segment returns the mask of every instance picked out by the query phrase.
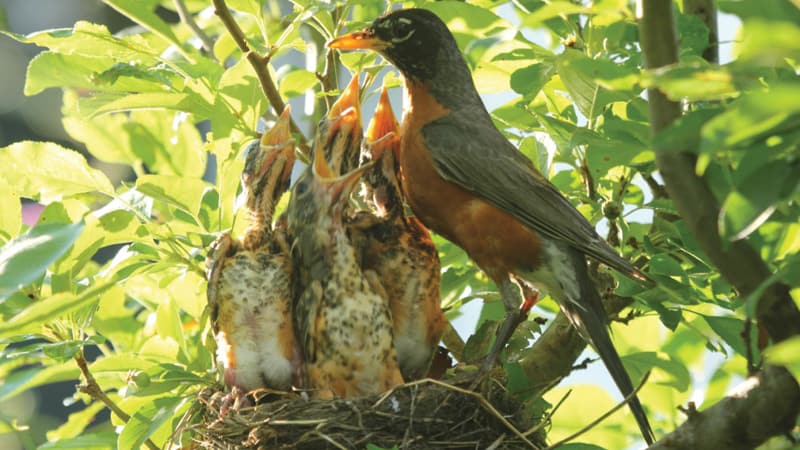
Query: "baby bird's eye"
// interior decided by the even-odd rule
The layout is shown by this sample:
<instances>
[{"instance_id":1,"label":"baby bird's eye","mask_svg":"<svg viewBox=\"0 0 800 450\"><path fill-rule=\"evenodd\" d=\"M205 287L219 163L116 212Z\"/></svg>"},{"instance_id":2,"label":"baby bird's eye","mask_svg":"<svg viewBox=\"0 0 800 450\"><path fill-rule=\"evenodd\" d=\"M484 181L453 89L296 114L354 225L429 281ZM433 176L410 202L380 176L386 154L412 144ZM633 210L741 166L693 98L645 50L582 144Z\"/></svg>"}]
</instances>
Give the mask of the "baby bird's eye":
<instances>
[{"instance_id":1,"label":"baby bird's eye","mask_svg":"<svg viewBox=\"0 0 800 450\"><path fill-rule=\"evenodd\" d=\"M294 189L294 194L300 196L304 195L307 191L309 186L308 179L307 177L303 177L297 181L295 186Z\"/></svg>"}]
</instances>

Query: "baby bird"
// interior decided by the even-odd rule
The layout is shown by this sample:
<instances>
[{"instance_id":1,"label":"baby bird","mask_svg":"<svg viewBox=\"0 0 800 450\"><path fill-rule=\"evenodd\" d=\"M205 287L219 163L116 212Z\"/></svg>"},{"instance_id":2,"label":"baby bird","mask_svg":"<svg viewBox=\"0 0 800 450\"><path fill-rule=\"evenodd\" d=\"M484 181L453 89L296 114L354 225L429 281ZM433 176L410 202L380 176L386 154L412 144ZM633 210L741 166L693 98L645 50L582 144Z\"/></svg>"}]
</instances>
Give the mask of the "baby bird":
<instances>
[{"instance_id":1,"label":"baby bird","mask_svg":"<svg viewBox=\"0 0 800 450\"><path fill-rule=\"evenodd\" d=\"M295 324L305 359L307 378L305 385L316 398L351 397L377 394L403 382L398 366L393 340L391 315L385 294L375 290L381 284L369 282L374 275L363 272L356 258L356 252L347 235L343 221L343 212L347 208L350 195L363 173L372 167L367 165L337 177L325 159L326 152L347 150L349 137L335 130L342 130L349 116L343 112L327 129L331 134L318 139L311 165L294 186L287 213L289 234L293 237L292 257L297 269L294 315Z\"/></svg>"},{"instance_id":2,"label":"baby bird","mask_svg":"<svg viewBox=\"0 0 800 450\"><path fill-rule=\"evenodd\" d=\"M374 167L364 175L368 202L376 213L360 212L351 224L353 238L361 249L364 269L376 273L387 295L392 315L394 338L398 361L403 378L407 381L418 379L426 376L445 326L445 319L440 306L440 287L441 269L437 251L426 228L414 217L406 217L398 177L397 154L399 147L398 125L392 110L386 88L384 87L375 113L367 129L361 156L362 162L375 161Z\"/></svg>"},{"instance_id":3,"label":"baby bird","mask_svg":"<svg viewBox=\"0 0 800 450\"><path fill-rule=\"evenodd\" d=\"M245 391L261 388L289 390L293 383L293 375L301 368L301 353L295 337L291 315L291 288L292 266L285 234L280 230L272 230L272 220L276 201L288 188L294 157L294 144L290 134L290 111L288 105L273 128L264 134L258 144L248 148L242 178L246 194L246 206L250 214L251 224L240 241L234 240L229 233L222 234L212 246L207 260L208 302L217 348L217 358L224 370L224 380L227 386Z\"/></svg>"}]
</instances>

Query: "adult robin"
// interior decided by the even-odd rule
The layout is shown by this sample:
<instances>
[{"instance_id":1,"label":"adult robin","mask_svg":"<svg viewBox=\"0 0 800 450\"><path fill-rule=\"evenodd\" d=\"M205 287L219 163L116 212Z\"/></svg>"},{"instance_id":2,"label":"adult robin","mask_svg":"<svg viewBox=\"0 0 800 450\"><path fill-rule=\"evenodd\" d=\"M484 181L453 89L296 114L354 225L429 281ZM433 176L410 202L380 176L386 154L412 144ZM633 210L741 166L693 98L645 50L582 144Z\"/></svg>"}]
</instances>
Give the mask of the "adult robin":
<instances>
[{"instance_id":1,"label":"adult robin","mask_svg":"<svg viewBox=\"0 0 800 450\"><path fill-rule=\"evenodd\" d=\"M291 171L294 160L294 147L290 132L290 111L288 106L273 128L264 134L258 144L248 148L242 178L246 196L246 205L251 223L241 241L234 240L229 233L222 234L213 244L207 260L207 295L214 335L217 345L217 357L224 370L224 381L229 387L244 391L262 388L289 390L293 382L293 376L301 365L301 354L295 338L291 315L291 262L287 244L281 230L272 230L272 219L276 200L288 189Z\"/></svg>"},{"instance_id":2,"label":"adult robin","mask_svg":"<svg viewBox=\"0 0 800 450\"><path fill-rule=\"evenodd\" d=\"M387 295L392 315L394 339L398 361L403 378L407 381L421 378L427 375L445 325L445 318L440 307L440 265L437 251L426 228L414 217L406 217L397 174L398 168L396 158L399 147L398 124L392 111L387 91L384 87L374 115L367 129L362 150L362 162L375 161L374 167L365 173L364 180L370 194L367 203L372 205L374 212L362 211L354 218L351 226L353 239L362 252L363 267L376 273Z\"/></svg>"},{"instance_id":3,"label":"adult robin","mask_svg":"<svg viewBox=\"0 0 800 450\"><path fill-rule=\"evenodd\" d=\"M588 275L585 256L590 256L632 278L644 281L649 279L624 259L599 236L591 225L528 160L495 127L477 92L468 67L450 31L436 15L424 9L397 10L377 19L365 30L344 35L329 43L329 47L341 49L371 49L380 53L402 73L408 102L402 120L400 154L401 182L409 205L417 217L427 226L463 248L498 286L506 309L506 317L498 332L497 340L479 373L486 375L520 319L522 298L513 276L549 291L584 338L594 346L622 393L627 396L633 392L633 386L609 337L607 320L600 297ZM634 396L629 403L645 440L651 444L654 436L640 402Z\"/></svg>"},{"instance_id":4,"label":"adult robin","mask_svg":"<svg viewBox=\"0 0 800 450\"><path fill-rule=\"evenodd\" d=\"M295 280L294 321L305 359L307 378L305 385L316 398L351 397L377 394L403 382L397 363L392 333L391 313L384 293L378 291L380 285L372 274L362 271L353 246L344 228L343 214L349 203L349 197L362 175L372 165L365 165L337 178L327 163L320 142L337 142L343 140L335 138L318 140L313 153L313 163L295 184L287 211L289 234L293 237L292 256L299 273ZM333 123L329 129L340 129L341 125Z\"/></svg>"}]
</instances>

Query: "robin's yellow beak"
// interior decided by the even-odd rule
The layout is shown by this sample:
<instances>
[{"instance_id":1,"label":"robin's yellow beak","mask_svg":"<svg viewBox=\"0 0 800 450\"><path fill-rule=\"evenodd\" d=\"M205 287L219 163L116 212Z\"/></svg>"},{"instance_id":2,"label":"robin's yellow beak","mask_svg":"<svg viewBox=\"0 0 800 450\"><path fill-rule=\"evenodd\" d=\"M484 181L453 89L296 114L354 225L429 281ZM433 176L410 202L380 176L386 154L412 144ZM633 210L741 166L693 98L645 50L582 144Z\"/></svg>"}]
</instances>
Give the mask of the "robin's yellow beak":
<instances>
[{"instance_id":1,"label":"robin's yellow beak","mask_svg":"<svg viewBox=\"0 0 800 450\"><path fill-rule=\"evenodd\" d=\"M290 125L291 121L290 108L288 104L276 122L274 126L263 134L257 145L249 146L245 154L246 165L242 177L264 177L273 167L279 159L283 161L281 180L288 180L294 160L294 141L291 135Z\"/></svg>"},{"instance_id":2,"label":"robin's yellow beak","mask_svg":"<svg viewBox=\"0 0 800 450\"><path fill-rule=\"evenodd\" d=\"M366 141L373 146L373 158L377 159L384 149L388 148L398 142L398 123L393 112L389 99L387 87L383 87L381 95L375 113L367 128L365 136Z\"/></svg>"},{"instance_id":3,"label":"robin's yellow beak","mask_svg":"<svg viewBox=\"0 0 800 450\"><path fill-rule=\"evenodd\" d=\"M363 174L375 164L373 163L368 163L361 166L344 175L336 177L325 159L324 152L319 148L315 150L314 161L314 175L321 184L327 188L335 202L342 198L350 195Z\"/></svg>"},{"instance_id":4,"label":"robin's yellow beak","mask_svg":"<svg viewBox=\"0 0 800 450\"><path fill-rule=\"evenodd\" d=\"M350 108L353 109L352 113L360 120L361 116L360 111L360 102L359 104L360 92L359 79L358 74L354 74L350 82L330 109L327 116L329 120L335 120Z\"/></svg>"},{"instance_id":5,"label":"robin's yellow beak","mask_svg":"<svg viewBox=\"0 0 800 450\"><path fill-rule=\"evenodd\" d=\"M390 45L389 43L380 39L370 27L361 31L351 33L335 38L326 45L330 48L334 48L343 50L366 49L380 51L386 48Z\"/></svg>"},{"instance_id":6,"label":"robin's yellow beak","mask_svg":"<svg viewBox=\"0 0 800 450\"><path fill-rule=\"evenodd\" d=\"M284 110L272 128L263 134L260 141L261 146L266 147L272 147L282 145L291 139L290 125L291 119L290 112L290 107L288 103Z\"/></svg>"}]
</instances>

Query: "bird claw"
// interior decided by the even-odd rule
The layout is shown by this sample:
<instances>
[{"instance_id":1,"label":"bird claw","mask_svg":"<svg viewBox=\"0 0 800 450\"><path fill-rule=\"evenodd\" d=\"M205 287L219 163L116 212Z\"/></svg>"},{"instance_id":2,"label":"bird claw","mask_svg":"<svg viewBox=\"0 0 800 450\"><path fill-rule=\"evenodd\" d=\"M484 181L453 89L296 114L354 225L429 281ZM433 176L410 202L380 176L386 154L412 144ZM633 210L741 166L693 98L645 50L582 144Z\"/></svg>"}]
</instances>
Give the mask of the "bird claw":
<instances>
[{"instance_id":1,"label":"bird claw","mask_svg":"<svg viewBox=\"0 0 800 450\"><path fill-rule=\"evenodd\" d=\"M247 398L247 393L237 386L234 386L229 393L224 396L220 408L220 418L224 418L227 414L229 410L237 411L244 407L253 406L251 400Z\"/></svg>"}]
</instances>

